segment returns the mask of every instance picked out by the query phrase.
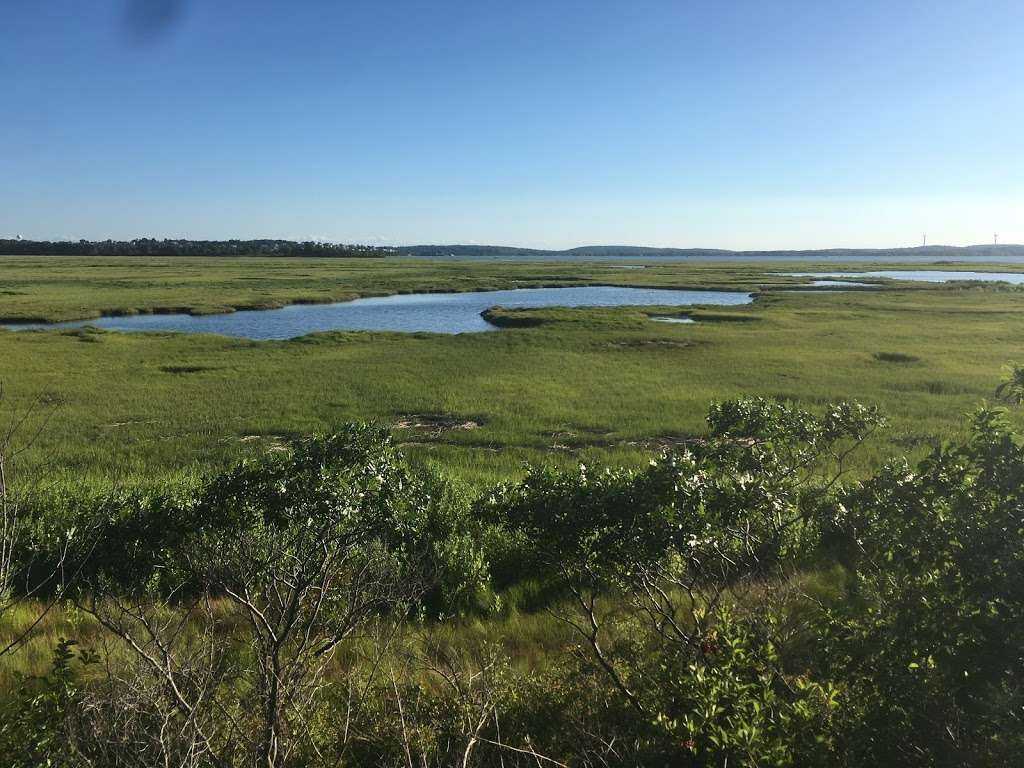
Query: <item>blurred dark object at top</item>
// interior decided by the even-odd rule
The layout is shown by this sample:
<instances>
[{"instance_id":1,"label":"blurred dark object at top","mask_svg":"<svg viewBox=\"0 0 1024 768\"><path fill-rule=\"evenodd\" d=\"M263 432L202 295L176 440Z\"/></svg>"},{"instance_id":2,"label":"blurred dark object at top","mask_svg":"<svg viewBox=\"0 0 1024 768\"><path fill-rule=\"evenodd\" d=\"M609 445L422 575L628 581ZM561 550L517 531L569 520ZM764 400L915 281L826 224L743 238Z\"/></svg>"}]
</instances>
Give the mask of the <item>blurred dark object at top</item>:
<instances>
[{"instance_id":1,"label":"blurred dark object at top","mask_svg":"<svg viewBox=\"0 0 1024 768\"><path fill-rule=\"evenodd\" d=\"M180 20L187 0L126 0L125 10L123 16L123 26L128 37L137 42L144 43L151 43L166 35Z\"/></svg>"}]
</instances>

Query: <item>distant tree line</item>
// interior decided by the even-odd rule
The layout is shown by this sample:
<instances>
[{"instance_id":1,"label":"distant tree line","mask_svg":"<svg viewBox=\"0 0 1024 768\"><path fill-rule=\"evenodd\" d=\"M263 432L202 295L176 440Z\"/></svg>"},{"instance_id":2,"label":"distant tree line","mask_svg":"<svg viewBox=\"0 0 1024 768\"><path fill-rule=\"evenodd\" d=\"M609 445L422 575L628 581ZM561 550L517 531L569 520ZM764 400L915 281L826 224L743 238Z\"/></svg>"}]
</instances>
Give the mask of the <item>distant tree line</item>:
<instances>
[{"instance_id":1,"label":"distant tree line","mask_svg":"<svg viewBox=\"0 0 1024 768\"><path fill-rule=\"evenodd\" d=\"M126 241L109 240L97 241L82 240L74 241L43 241L12 239L0 239L0 255L69 255L102 256L288 256L355 257L383 257L394 253L394 249L367 245L271 239L239 240L204 240L140 238Z\"/></svg>"}]
</instances>

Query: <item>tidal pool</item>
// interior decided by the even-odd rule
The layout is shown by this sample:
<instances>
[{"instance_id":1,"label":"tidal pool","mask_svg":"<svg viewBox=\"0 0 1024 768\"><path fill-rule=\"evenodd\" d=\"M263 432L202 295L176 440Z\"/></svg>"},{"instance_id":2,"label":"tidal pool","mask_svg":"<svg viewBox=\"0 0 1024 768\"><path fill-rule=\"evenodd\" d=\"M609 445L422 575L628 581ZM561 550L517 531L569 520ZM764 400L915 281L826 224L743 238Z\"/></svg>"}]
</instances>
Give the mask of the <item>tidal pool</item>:
<instances>
[{"instance_id":1,"label":"tidal pool","mask_svg":"<svg viewBox=\"0 0 1024 768\"><path fill-rule=\"evenodd\" d=\"M955 281L990 281L1011 283L1017 285L1024 284L1024 273L989 272L938 270L882 270L878 271L852 272L835 272L831 273L815 272L785 273L789 276L830 279L841 278L887 278L897 280L943 283ZM855 283L840 283L844 285L858 285Z\"/></svg>"},{"instance_id":2,"label":"tidal pool","mask_svg":"<svg viewBox=\"0 0 1024 768\"><path fill-rule=\"evenodd\" d=\"M272 310L249 310L217 315L159 314L103 317L96 319L50 324L33 323L4 325L13 330L62 329L90 326L119 331L151 331L216 334L262 340L277 340L293 338L316 332L346 330L429 332L451 334L492 331L498 329L480 315L484 310L498 306L507 308L712 305L731 306L751 303L751 293L735 292L587 286L583 287L521 289L481 292L412 294L365 298L341 303L292 305Z\"/></svg>"},{"instance_id":3,"label":"tidal pool","mask_svg":"<svg viewBox=\"0 0 1024 768\"><path fill-rule=\"evenodd\" d=\"M671 323L676 324L691 324L696 323L694 319L687 317L656 316L652 315L649 319L655 322Z\"/></svg>"}]
</instances>

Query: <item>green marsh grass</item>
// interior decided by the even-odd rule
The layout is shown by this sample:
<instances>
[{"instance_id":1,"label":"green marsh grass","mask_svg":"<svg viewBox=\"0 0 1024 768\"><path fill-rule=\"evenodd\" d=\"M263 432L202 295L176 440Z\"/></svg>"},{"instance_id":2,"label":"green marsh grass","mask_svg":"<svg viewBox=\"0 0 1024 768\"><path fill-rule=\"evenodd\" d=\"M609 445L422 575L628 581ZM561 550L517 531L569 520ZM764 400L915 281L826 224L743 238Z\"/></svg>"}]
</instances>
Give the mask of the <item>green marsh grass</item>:
<instances>
[{"instance_id":1,"label":"green marsh grass","mask_svg":"<svg viewBox=\"0 0 1024 768\"><path fill-rule=\"evenodd\" d=\"M675 307L492 310L500 332L458 335L339 332L268 342L204 335L106 332L90 329L0 333L0 377L6 389L5 409L17 410L42 391L57 408L54 417L27 458L55 474L141 477L227 462L312 431L329 431L346 420L372 420L394 426L410 415L442 415L473 428L395 429L409 454L478 485L518 475L526 462L637 464L662 448L701 433L708 402L745 393L795 399L811 406L852 398L877 405L892 418L892 428L862 455L865 467L894 454L915 454L963 429L963 414L992 393L1005 360L1017 357L1024 338L1024 290L900 283L891 289L852 292L762 291L750 306L685 309L695 324L677 325L650 321L650 314L681 314ZM622 270L606 264L379 262L320 259L6 259L0 260L0 279L15 295L0 296L0 315L57 318L109 311L266 305L412 290L457 290L597 282L675 287L759 288L760 283L790 285L807 281L770 275L786 265L739 263L655 263L643 270Z\"/></svg>"}]
</instances>

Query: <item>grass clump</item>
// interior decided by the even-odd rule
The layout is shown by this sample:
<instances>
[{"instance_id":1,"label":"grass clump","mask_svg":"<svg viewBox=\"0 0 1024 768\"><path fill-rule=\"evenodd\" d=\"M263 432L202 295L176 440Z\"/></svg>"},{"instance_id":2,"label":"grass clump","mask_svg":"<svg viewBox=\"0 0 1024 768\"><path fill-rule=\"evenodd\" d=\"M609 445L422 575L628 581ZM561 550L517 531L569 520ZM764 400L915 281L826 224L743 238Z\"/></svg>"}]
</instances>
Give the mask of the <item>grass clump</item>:
<instances>
[{"instance_id":1,"label":"grass clump","mask_svg":"<svg viewBox=\"0 0 1024 768\"><path fill-rule=\"evenodd\" d=\"M877 361L891 363L905 364L921 362L921 358L913 355L896 352L876 352L873 356Z\"/></svg>"}]
</instances>

